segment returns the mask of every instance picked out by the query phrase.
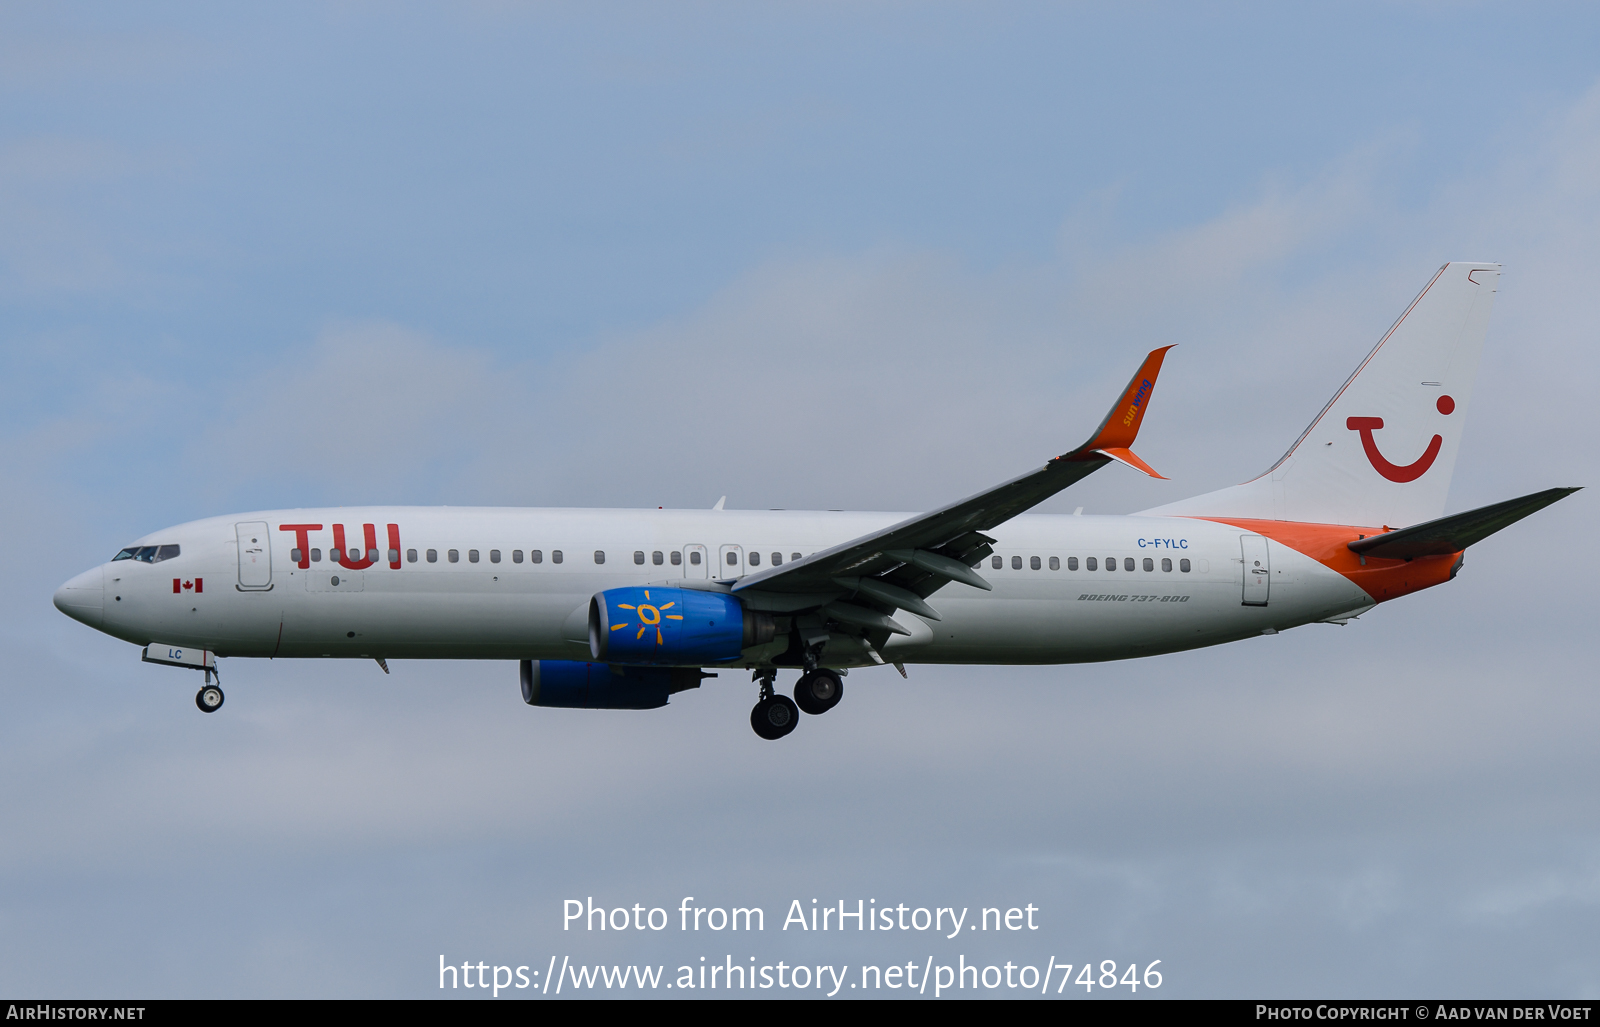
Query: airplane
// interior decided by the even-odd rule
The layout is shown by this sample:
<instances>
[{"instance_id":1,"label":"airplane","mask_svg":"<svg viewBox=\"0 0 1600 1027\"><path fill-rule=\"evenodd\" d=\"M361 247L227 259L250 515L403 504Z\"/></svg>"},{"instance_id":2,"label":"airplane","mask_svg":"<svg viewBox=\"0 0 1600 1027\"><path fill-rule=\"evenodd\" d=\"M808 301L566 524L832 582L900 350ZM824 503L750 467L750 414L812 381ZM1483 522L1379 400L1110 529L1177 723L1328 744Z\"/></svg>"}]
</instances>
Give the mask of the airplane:
<instances>
[{"instance_id":1,"label":"airplane","mask_svg":"<svg viewBox=\"0 0 1600 1027\"><path fill-rule=\"evenodd\" d=\"M522 699L531 706L595 709L655 709L721 670L750 670L759 695L749 718L758 737L774 740L839 704L850 669L913 664L1060 664L1133 658L1211 646L1315 623L1346 624L1375 606L1455 579L1469 546L1575 491L1558 487L1446 517L1445 504L1500 271L1499 264L1452 262L1442 267L1279 461L1255 480L1127 516L1043 515L1026 511L1113 462L1161 478L1132 450L1170 345L1151 351L1095 433L1083 444L993 488L926 513L707 510L360 507L259 511L199 520L150 533L59 588L53 602L67 616L139 647L146 662L203 671L195 705L208 714L223 706L218 660L232 657L365 659L455 659L518 660ZM798 670L792 701L775 683L782 670Z\"/></svg>"}]
</instances>

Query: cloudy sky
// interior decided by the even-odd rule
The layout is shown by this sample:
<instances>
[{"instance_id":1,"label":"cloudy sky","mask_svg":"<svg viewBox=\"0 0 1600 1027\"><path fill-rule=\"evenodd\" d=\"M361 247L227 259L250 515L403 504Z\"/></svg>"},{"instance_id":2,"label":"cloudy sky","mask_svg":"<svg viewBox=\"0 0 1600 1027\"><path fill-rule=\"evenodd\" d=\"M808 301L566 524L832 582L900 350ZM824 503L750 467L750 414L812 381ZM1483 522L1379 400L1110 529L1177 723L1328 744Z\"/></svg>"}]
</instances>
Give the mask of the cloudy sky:
<instances>
[{"instance_id":1,"label":"cloudy sky","mask_svg":"<svg viewBox=\"0 0 1600 1027\"><path fill-rule=\"evenodd\" d=\"M1600 996L1600 699L1595 688L1593 500L1586 491L1473 549L1458 580L1361 617L1205 651L1100 666L857 671L842 707L773 745L748 730L752 687L728 676L651 714L527 709L508 663L229 663L226 711L197 714L191 675L138 663L137 650L62 617L49 603L55 586L160 526L237 510L342 503L474 504L922 509L1009 477L1086 436L1145 350L1175 342L1139 448L1170 483L1110 467L1046 508L1132 511L1252 477L1275 459L1444 260L1505 264L1451 510L1597 478L1596 342L1600 300L1600 12L1589 5L479 4L4 5L0 19L0 521L11 546L0 599L0 993L12 996L434 996L438 959L542 967L549 957L696 966L701 956L820 963L1161 961L1168 996ZM1041 930L1010 937L802 936L776 929L790 900L1040 909ZM762 936L563 933L562 900L675 908L684 897L768 910Z\"/></svg>"}]
</instances>

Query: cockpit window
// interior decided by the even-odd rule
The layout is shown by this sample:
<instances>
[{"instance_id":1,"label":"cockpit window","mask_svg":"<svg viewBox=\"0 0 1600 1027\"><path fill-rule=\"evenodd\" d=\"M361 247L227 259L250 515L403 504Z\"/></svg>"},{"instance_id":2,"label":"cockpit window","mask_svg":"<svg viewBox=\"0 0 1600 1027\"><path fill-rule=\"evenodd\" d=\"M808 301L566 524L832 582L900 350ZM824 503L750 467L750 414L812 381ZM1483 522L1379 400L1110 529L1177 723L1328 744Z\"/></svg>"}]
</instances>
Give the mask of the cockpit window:
<instances>
[{"instance_id":1,"label":"cockpit window","mask_svg":"<svg viewBox=\"0 0 1600 1027\"><path fill-rule=\"evenodd\" d=\"M168 559L175 558L180 555L180 546L176 545L130 547L122 549L113 559L113 561L132 560L149 563L158 563Z\"/></svg>"}]
</instances>

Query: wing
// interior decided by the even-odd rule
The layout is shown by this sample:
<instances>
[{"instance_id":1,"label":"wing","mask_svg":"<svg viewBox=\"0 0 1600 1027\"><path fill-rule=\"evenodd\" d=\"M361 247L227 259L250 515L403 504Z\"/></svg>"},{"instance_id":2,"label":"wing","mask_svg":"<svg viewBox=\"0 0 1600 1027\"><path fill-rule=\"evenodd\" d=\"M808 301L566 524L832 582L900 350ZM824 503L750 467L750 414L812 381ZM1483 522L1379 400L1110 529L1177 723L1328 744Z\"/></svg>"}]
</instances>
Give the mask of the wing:
<instances>
[{"instance_id":1,"label":"wing","mask_svg":"<svg viewBox=\"0 0 1600 1027\"><path fill-rule=\"evenodd\" d=\"M1131 452L1168 347L1151 351L1091 440L1039 468L975 495L794 562L747 576L732 585L732 591L754 609L791 614L815 609L816 617L802 617L802 638L827 638L826 624L872 642L871 653L891 634L910 634L889 615L901 608L932 620L940 617L925 599L952 580L986 590L991 587L972 568L991 553L994 540L982 533L1023 513L1112 461L1122 462L1156 477L1162 477Z\"/></svg>"}]
</instances>

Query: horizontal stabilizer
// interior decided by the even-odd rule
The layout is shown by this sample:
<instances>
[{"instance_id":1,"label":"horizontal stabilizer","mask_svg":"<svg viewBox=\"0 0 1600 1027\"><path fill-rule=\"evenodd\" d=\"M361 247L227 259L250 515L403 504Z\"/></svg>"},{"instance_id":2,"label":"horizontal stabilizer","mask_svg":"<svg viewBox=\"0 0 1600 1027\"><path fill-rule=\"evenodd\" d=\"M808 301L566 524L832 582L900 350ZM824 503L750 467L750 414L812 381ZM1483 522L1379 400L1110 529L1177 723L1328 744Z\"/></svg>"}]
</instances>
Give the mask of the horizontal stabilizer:
<instances>
[{"instance_id":1,"label":"horizontal stabilizer","mask_svg":"<svg viewBox=\"0 0 1600 1027\"><path fill-rule=\"evenodd\" d=\"M1547 506L1579 490L1579 488L1553 488L1540 492L1348 543L1348 548L1362 556L1395 559L1447 554L1460 551Z\"/></svg>"}]
</instances>

